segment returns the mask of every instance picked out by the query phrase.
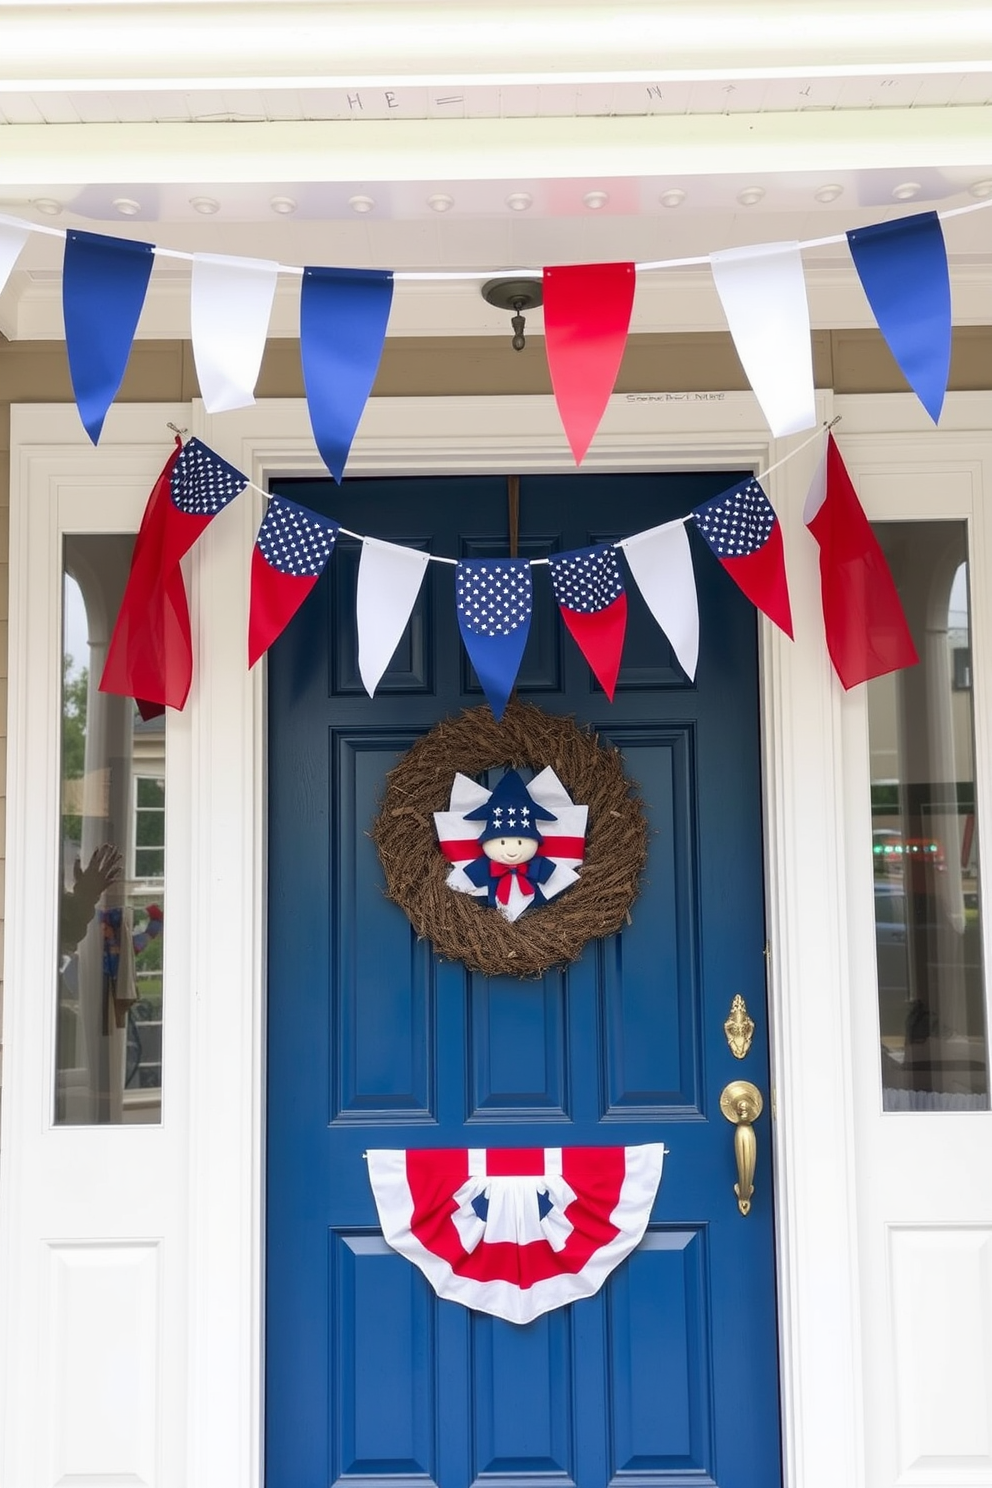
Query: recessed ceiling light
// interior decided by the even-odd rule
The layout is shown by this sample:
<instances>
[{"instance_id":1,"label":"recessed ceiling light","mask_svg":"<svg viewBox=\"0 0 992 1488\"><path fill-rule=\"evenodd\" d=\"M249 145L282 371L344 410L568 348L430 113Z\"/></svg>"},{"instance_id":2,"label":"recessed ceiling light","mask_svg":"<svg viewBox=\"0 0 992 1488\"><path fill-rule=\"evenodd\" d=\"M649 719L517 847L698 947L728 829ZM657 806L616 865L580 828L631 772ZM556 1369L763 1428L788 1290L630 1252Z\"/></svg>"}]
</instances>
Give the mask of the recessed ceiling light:
<instances>
[{"instance_id":1,"label":"recessed ceiling light","mask_svg":"<svg viewBox=\"0 0 992 1488\"><path fill-rule=\"evenodd\" d=\"M609 199L608 193L602 190L593 190L586 193L582 199L587 208L591 210L600 210L606 205Z\"/></svg>"},{"instance_id":2,"label":"recessed ceiling light","mask_svg":"<svg viewBox=\"0 0 992 1488\"><path fill-rule=\"evenodd\" d=\"M525 211L531 207L533 203L533 197L527 192L520 191L512 193L506 198L506 204L512 211L519 212Z\"/></svg>"},{"instance_id":3,"label":"recessed ceiling light","mask_svg":"<svg viewBox=\"0 0 992 1488\"><path fill-rule=\"evenodd\" d=\"M208 196L197 196L190 199L190 204L196 212L205 215L213 215L219 211L220 205L219 201L215 198Z\"/></svg>"},{"instance_id":4,"label":"recessed ceiling light","mask_svg":"<svg viewBox=\"0 0 992 1488\"><path fill-rule=\"evenodd\" d=\"M121 197L113 200L112 204L115 210L121 215L127 217L132 217L136 215L141 211L141 204L134 199Z\"/></svg>"},{"instance_id":5,"label":"recessed ceiling light","mask_svg":"<svg viewBox=\"0 0 992 1488\"><path fill-rule=\"evenodd\" d=\"M679 188L670 188L660 194L659 201L664 207L671 209L677 208L683 203L686 198L686 192Z\"/></svg>"},{"instance_id":6,"label":"recessed ceiling light","mask_svg":"<svg viewBox=\"0 0 992 1488\"><path fill-rule=\"evenodd\" d=\"M976 198L981 199L985 199L992 195L992 179L985 179L974 183L968 188L971 195Z\"/></svg>"},{"instance_id":7,"label":"recessed ceiling light","mask_svg":"<svg viewBox=\"0 0 992 1488\"><path fill-rule=\"evenodd\" d=\"M891 195L893 199L898 201L909 200L917 196L922 189L921 184L916 182L908 181L898 185L892 189Z\"/></svg>"},{"instance_id":8,"label":"recessed ceiling light","mask_svg":"<svg viewBox=\"0 0 992 1488\"><path fill-rule=\"evenodd\" d=\"M753 206L759 203L765 197L765 191L763 187L753 186L742 190L737 195L737 200L740 205L747 207Z\"/></svg>"},{"instance_id":9,"label":"recessed ceiling light","mask_svg":"<svg viewBox=\"0 0 992 1488\"><path fill-rule=\"evenodd\" d=\"M276 213L282 215L289 215L296 211L297 207L297 203L295 199L291 197L283 195L277 195L270 198L269 205L271 210Z\"/></svg>"},{"instance_id":10,"label":"recessed ceiling light","mask_svg":"<svg viewBox=\"0 0 992 1488\"><path fill-rule=\"evenodd\" d=\"M349 198L348 203L349 207L355 212L359 214L366 214L372 211L375 207L375 203L374 199L367 195L355 195Z\"/></svg>"},{"instance_id":11,"label":"recessed ceiling light","mask_svg":"<svg viewBox=\"0 0 992 1488\"><path fill-rule=\"evenodd\" d=\"M35 198L32 203L36 210L46 215L59 215L63 209L63 204L54 198Z\"/></svg>"},{"instance_id":12,"label":"recessed ceiling light","mask_svg":"<svg viewBox=\"0 0 992 1488\"><path fill-rule=\"evenodd\" d=\"M843 186L837 183L826 184L816 189L813 194L816 201L826 204L834 201L842 195L844 190Z\"/></svg>"},{"instance_id":13,"label":"recessed ceiling light","mask_svg":"<svg viewBox=\"0 0 992 1488\"><path fill-rule=\"evenodd\" d=\"M450 210L454 205L454 198L448 194L442 193L435 193L427 198L427 205L434 211L438 213L444 213Z\"/></svg>"}]
</instances>

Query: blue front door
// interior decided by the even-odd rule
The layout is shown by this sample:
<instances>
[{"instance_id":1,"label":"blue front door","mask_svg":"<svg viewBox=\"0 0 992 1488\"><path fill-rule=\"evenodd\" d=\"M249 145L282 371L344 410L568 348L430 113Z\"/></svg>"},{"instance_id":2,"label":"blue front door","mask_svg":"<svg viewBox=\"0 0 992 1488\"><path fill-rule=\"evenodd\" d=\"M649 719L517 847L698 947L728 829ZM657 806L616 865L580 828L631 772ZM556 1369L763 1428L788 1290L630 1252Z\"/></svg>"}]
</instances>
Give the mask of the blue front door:
<instances>
[{"instance_id":1,"label":"blue front door","mask_svg":"<svg viewBox=\"0 0 992 1488\"><path fill-rule=\"evenodd\" d=\"M546 572L536 571L534 620L520 677L520 696L552 712L573 714L618 744L650 814L649 860L629 928L537 982L479 976L437 957L389 900L370 834L388 769L437 720L483 701L457 637L451 567L431 564L413 619L374 701L365 696L357 673L354 604L358 549L342 540L330 570L270 655L266 1488L534 1487L775 1488L780 1482L764 957L755 613L708 552L698 559L702 641L697 683L690 686L636 592L615 703L609 705L557 616ZM363 1155L367 1148L629 1145L663 1140L669 1154L647 1235L596 1295L519 1326L437 1299L421 1272L382 1242ZM285 483L284 491L355 530L457 557L507 552L507 482L501 477ZM679 516L736 481L737 475L527 476L520 481L520 556L532 557L627 535ZM767 1097L756 1127L758 1164L751 1214L738 1212L733 1129L719 1112L723 1087L745 1077ZM748 1056L737 1061L722 1027L739 992L758 1028Z\"/></svg>"}]
</instances>

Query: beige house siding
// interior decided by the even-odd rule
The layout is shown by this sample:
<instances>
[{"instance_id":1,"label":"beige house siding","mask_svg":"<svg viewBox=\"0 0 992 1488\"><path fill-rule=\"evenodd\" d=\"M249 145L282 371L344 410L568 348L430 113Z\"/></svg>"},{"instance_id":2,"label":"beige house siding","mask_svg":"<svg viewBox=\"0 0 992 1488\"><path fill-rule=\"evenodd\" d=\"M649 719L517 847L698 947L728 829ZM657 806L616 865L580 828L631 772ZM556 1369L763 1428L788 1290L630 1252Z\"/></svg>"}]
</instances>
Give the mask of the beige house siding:
<instances>
[{"instance_id":1,"label":"beige house siding","mask_svg":"<svg viewBox=\"0 0 992 1488\"><path fill-rule=\"evenodd\" d=\"M523 354L512 351L509 334L504 337L396 338L387 343L373 396L410 396L548 394L551 388L541 337L531 336ZM0 963L2 967L7 733L10 404L73 400L64 347L61 342L5 342L0 339ZM620 393L726 390L746 390L747 384L729 335L722 333L634 335L630 338L615 389ZM843 393L905 392L907 388L879 332L872 329L839 329L813 332L815 384ZM199 395L190 343L186 341L136 341L118 400L126 402L186 402ZM950 381L952 392L992 388L992 325L955 328ZM258 398L303 397L298 342L276 339L268 344L257 388ZM2 982L0 978L0 1053L2 1049Z\"/></svg>"}]
</instances>

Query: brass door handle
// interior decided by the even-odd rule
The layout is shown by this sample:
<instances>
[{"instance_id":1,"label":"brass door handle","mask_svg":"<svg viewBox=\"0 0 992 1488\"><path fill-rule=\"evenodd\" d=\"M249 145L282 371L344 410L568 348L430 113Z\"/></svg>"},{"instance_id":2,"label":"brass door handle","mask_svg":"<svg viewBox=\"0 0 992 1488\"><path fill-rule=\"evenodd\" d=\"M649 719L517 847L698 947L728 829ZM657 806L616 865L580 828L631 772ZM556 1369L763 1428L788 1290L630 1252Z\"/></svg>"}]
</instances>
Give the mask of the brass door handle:
<instances>
[{"instance_id":1,"label":"brass door handle","mask_svg":"<svg viewBox=\"0 0 992 1488\"><path fill-rule=\"evenodd\" d=\"M740 1212L744 1216L748 1215L754 1190L753 1181L756 1164L756 1141L752 1126L763 1110L762 1096L756 1087L748 1081L739 1080L730 1082L721 1093L720 1108L726 1119L735 1125L734 1147L738 1178L735 1188Z\"/></svg>"}]
</instances>

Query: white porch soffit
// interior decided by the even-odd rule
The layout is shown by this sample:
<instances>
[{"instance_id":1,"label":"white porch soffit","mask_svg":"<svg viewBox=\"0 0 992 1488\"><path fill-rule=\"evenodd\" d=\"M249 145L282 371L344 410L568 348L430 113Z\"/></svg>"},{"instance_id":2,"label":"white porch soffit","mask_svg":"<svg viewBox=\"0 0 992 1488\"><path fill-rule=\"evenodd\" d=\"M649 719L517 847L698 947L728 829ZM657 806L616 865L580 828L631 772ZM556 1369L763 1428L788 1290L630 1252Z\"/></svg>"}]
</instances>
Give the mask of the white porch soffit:
<instances>
[{"instance_id":1,"label":"white porch soffit","mask_svg":"<svg viewBox=\"0 0 992 1488\"><path fill-rule=\"evenodd\" d=\"M418 0L198 0L37 0L0 6L0 209L41 225L81 226L181 249L399 269L479 269L589 260L687 257L749 242L817 238L909 211L963 205L992 192L992 7L984 0L939 6L903 0L769 0L756 4L653 0L423 3ZM33 235L0 305L0 331L12 337L62 335L57 296L61 241ZM504 317L483 304L476 285L399 286L391 334L505 332ZM959 323L989 318L985 281L991 214L975 213L946 225ZM671 328L715 329L723 323L706 273L686 270L678 283L667 274L664 315L651 310L661 291L639 292L634 329ZM839 310L837 276L850 277L845 250L832 247L807 260L813 319L871 323L858 292ZM188 273L158 267L138 335L181 334ZM278 295L272 333L296 334L293 284ZM818 309L818 279L834 297Z\"/></svg>"}]
</instances>

